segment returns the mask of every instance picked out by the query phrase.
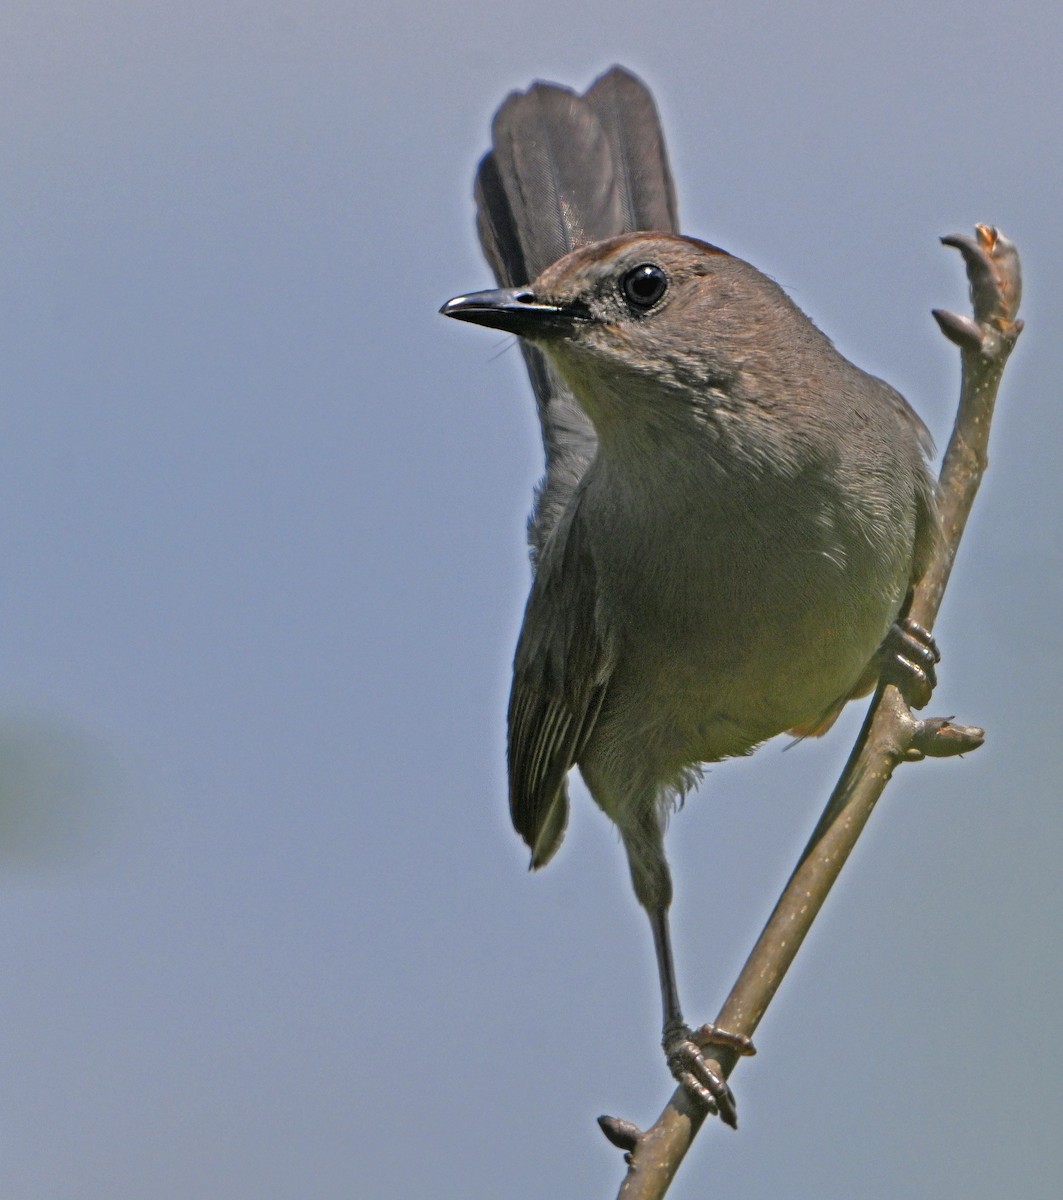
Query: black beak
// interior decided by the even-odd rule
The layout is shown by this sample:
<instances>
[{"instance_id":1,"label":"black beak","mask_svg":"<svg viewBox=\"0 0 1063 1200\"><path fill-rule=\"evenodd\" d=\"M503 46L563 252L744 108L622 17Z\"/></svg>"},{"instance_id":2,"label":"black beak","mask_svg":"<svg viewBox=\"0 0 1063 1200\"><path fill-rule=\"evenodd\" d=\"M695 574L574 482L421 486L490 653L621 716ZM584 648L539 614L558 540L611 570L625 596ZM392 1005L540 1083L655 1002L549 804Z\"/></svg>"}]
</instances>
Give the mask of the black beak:
<instances>
[{"instance_id":1,"label":"black beak","mask_svg":"<svg viewBox=\"0 0 1063 1200\"><path fill-rule=\"evenodd\" d=\"M575 307L539 302L531 288L521 288L492 290L455 297L444 304L440 310L443 315L534 339L561 334L571 330L575 323L588 317L584 311Z\"/></svg>"}]
</instances>

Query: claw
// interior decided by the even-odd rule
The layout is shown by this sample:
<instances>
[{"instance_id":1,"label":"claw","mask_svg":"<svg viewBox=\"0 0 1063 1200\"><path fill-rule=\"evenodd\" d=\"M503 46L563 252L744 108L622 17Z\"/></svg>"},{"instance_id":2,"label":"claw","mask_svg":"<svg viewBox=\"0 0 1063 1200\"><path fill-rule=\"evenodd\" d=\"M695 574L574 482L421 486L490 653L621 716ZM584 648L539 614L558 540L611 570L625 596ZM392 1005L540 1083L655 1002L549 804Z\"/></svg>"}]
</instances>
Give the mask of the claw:
<instances>
[{"instance_id":1,"label":"claw","mask_svg":"<svg viewBox=\"0 0 1063 1200\"><path fill-rule=\"evenodd\" d=\"M662 1043L670 1071L678 1083L683 1086L691 1097L705 1106L731 1128L737 1128L737 1110L734 1095L725 1078L710 1066L702 1051L703 1046L713 1044L728 1046L743 1055L754 1054L755 1050L749 1038L720 1029L710 1024L702 1026L695 1033L681 1021L666 1027Z\"/></svg>"},{"instance_id":2,"label":"claw","mask_svg":"<svg viewBox=\"0 0 1063 1200\"><path fill-rule=\"evenodd\" d=\"M940 653L930 632L907 617L892 626L883 644L883 678L897 686L911 708L921 709L928 703L937 681L935 668L940 659Z\"/></svg>"}]
</instances>

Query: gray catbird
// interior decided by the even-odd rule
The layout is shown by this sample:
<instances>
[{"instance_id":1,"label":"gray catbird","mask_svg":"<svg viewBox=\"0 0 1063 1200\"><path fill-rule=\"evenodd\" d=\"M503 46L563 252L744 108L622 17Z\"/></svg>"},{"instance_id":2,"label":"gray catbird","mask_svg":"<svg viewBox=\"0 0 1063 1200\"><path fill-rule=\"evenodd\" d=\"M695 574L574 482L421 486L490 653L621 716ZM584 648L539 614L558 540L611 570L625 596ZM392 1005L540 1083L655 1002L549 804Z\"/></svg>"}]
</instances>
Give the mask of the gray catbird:
<instances>
[{"instance_id":1,"label":"gray catbird","mask_svg":"<svg viewBox=\"0 0 1063 1200\"><path fill-rule=\"evenodd\" d=\"M927 468L930 436L898 392L849 363L774 282L746 263L709 244L678 235L674 191L654 103L644 84L615 67L582 95L542 82L509 97L493 119L493 146L479 166L476 188L480 240L502 290L458 296L441 309L449 316L520 335L541 418L547 466L529 525L535 576L516 653L509 711L508 759L512 818L538 869L550 860L563 839L568 807L566 776L577 765L593 797L621 830L635 891L651 920L661 982L666 1056L674 1077L734 1125L734 1099L683 1021L675 984L667 916L673 888L663 846L664 817L700 776L699 765L746 753L779 732L820 733L851 697L869 692L885 668L899 663L911 702L926 703L937 654L925 633L906 621L907 604L936 536L935 486ZM697 1036L751 1050L745 1040L707 1026Z\"/></svg>"}]
</instances>

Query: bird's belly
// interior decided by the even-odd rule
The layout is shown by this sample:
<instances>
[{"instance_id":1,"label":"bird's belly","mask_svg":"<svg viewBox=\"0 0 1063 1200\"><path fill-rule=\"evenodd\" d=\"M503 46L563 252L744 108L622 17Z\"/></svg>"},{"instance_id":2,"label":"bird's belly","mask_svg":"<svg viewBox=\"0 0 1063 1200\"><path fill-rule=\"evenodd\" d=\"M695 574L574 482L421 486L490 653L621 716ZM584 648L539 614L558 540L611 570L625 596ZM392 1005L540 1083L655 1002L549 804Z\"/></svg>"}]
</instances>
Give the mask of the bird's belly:
<instances>
[{"instance_id":1,"label":"bird's belly","mask_svg":"<svg viewBox=\"0 0 1063 1200\"><path fill-rule=\"evenodd\" d=\"M857 684L895 617L907 585L903 575L878 562L840 564L824 555L790 553L739 564L737 569L688 572L663 587L659 578L640 588L638 578L628 577L625 612L618 615L619 659L602 719L615 735L674 768L746 753L761 741L798 726L814 724Z\"/></svg>"}]
</instances>

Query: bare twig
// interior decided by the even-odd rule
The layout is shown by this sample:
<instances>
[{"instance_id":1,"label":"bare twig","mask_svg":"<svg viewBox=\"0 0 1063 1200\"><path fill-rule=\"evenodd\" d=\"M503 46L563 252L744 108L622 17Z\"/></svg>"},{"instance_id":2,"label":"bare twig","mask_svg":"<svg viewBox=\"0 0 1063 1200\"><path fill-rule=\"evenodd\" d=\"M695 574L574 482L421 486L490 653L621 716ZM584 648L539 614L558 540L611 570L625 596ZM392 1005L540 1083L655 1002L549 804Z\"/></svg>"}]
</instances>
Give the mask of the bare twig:
<instances>
[{"instance_id":1,"label":"bare twig","mask_svg":"<svg viewBox=\"0 0 1063 1200\"><path fill-rule=\"evenodd\" d=\"M753 1034L897 764L930 755L946 757L980 745L983 731L954 725L942 719L917 720L895 686L886 683L877 692L850 758L807 846L715 1023L723 1028L749 1037ZM962 351L962 383L958 413L940 473L940 506L943 534L931 565L917 590L909 616L929 631L936 617L968 515L986 466L990 423L1002 371L1023 326L1016 316L1021 292L1020 264L1015 246L994 228L978 224L975 238L957 234L941 240L963 254L970 284L973 318L939 310L933 313L944 334ZM623 1123L628 1172L618 1200L649 1200L663 1196L706 1115L680 1086L655 1124L641 1135ZM730 1076L739 1056L725 1047L708 1046L722 1075Z\"/></svg>"}]
</instances>

